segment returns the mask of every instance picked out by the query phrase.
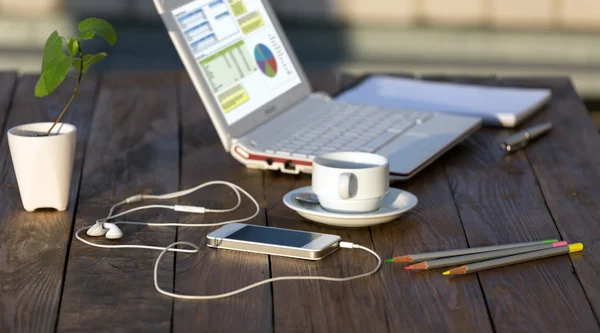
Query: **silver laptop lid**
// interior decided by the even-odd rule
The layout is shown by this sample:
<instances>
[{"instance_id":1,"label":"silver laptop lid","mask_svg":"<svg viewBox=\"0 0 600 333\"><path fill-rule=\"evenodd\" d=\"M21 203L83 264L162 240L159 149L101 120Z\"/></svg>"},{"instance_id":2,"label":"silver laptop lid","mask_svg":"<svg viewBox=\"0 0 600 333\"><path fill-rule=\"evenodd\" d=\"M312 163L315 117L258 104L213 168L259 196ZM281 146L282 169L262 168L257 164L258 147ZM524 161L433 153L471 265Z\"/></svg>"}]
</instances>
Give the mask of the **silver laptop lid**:
<instances>
[{"instance_id":1,"label":"silver laptop lid","mask_svg":"<svg viewBox=\"0 0 600 333\"><path fill-rule=\"evenodd\" d=\"M255 128L310 94L311 88L301 67L270 5L267 0L155 0L156 5L183 62L210 115L224 146L228 150L232 138L237 138Z\"/></svg>"}]
</instances>

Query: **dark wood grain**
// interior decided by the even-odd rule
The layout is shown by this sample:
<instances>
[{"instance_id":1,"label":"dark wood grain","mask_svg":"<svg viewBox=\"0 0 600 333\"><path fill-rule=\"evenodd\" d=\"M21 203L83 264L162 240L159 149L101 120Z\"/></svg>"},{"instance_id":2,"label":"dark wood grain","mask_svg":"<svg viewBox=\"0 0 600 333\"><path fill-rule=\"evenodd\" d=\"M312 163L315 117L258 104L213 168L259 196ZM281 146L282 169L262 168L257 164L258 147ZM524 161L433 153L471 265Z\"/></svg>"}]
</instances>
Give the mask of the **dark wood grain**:
<instances>
[{"instance_id":1,"label":"dark wood grain","mask_svg":"<svg viewBox=\"0 0 600 333\"><path fill-rule=\"evenodd\" d=\"M384 292L379 277L373 276L368 278L347 282L338 283L319 281L294 281L275 283L273 287L275 332L303 332L307 331L320 332L389 332L380 296ZM267 171L265 175L265 192L267 204L268 224L272 226L340 235L344 240L354 242L372 248L371 238L368 228L354 229L341 229L313 223L302 218L282 204L282 195L295 188L310 185L310 175L294 176ZM271 271L273 276L294 275L317 275L342 277L363 273L371 269L376 263L372 256L361 251L340 250L319 261L315 262L279 257L271 257ZM334 93L338 87L338 80L335 76L319 73L310 76L314 89Z\"/></svg>"},{"instance_id":2,"label":"dark wood grain","mask_svg":"<svg viewBox=\"0 0 600 333\"><path fill-rule=\"evenodd\" d=\"M548 207L562 237L569 241L581 241L585 247L583 253L570 255L577 277L582 284L597 317L600 317L600 285L597 280L600 275L600 204L600 136L581 100L577 95L570 81L566 79L508 80L519 85L549 88L553 90L553 99L546 111L541 114L529 123L551 121L555 126L547 137L542 138L523 151L532 167Z\"/></svg>"},{"instance_id":3,"label":"dark wood grain","mask_svg":"<svg viewBox=\"0 0 600 333\"><path fill-rule=\"evenodd\" d=\"M239 185L246 190L263 205L263 171L248 169L231 157L224 149L192 83L187 75L182 75L180 83L181 116L182 136L181 189L187 189L208 181L223 180ZM200 254L177 254L175 288L178 293L201 295L224 293L270 277L268 256L243 252L210 249L206 247L206 235L219 227L207 227L191 228L179 227L177 236L180 241L184 240L200 245ZM207 330L215 332L272 332L272 305L270 285L265 285L232 297L220 300L192 301L175 300L173 319L173 332L195 332ZM182 204L201 206L211 208L226 208L235 205L236 198L231 190L223 186L212 186L180 199ZM203 215L179 214L179 221L183 223L207 223L224 221L247 217L255 213L255 206L249 199L242 195L243 204L239 209L232 213ZM264 207L259 216L252 220L244 223L265 225Z\"/></svg>"},{"instance_id":4,"label":"dark wood grain","mask_svg":"<svg viewBox=\"0 0 600 333\"><path fill-rule=\"evenodd\" d=\"M506 79L459 77L434 77L440 80L552 88L551 104L521 127L552 120L555 129L519 153L504 156L497 143L515 130L483 129L409 181L391 184L419 196L419 206L396 221L371 228L350 229L334 228L307 221L286 207L280 199L290 190L310 184L310 175L295 176L247 169L226 153L186 73L113 73L104 78L88 77L66 120L78 126L78 143L68 212L39 211L33 214L23 211L4 132L0 136L0 332L92 331L97 332L190 332L201 331L226 332L513 332L564 331L599 332L600 288L596 280L600 272L600 137L568 78ZM69 237L76 230L106 215L111 204L136 193L168 193L220 178L241 185L260 201L262 213L250 223L336 234L345 239L374 249L385 258L405 253L544 239L555 237L586 244L583 253L546 259L454 278L443 277L440 270L410 273L397 264L386 264L376 276L345 283L290 281L263 286L228 299L208 301L181 301L162 296L153 289L152 270L158 251L91 248ZM125 226L123 240L93 239L100 244L169 244L176 240L192 241L202 247L199 255L167 255L159 272L162 288L188 294L214 294L228 291L271 276L294 275L347 276L365 272L375 263L371 256L361 251L341 250L317 262L205 248L205 235L216 228L153 228ZM59 113L74 87L68 83L47 99L34 99L33 90L37 77L27 76L17 81L16 73L0 74L0 129L35 121L49 121ZM253 205L246 198L240 210L230 214L193 215L154 210L128 216L130 220L204 223L246 216L253 212ZM216 186L172 202L211 207L228 207L236 201L231 191ZM324 72L309 75L314 89L334 93L339 87L351 84L357 78Z\"/></svg>"},{"instance_id":5,"label":"dark wood grain","mask_svg":"<svg viewBox=\"0 0 600 333\"><path fill-rule=\"evenodd\" d=\"M385 292L378 275L347 282L305 281L287 281L273 284L275 332L303 332L307 331L320 332L389 332L380 295ZM371 238L368 228L352 229L341 229L313 223L302 218L285 206L281 200L284 194L296 188L310 185L310 177L306 175L300 176L293 176L269 172L266 176L265 183L268 211L268 222L269 226L339 235L344 240L372 248ZM355 275L369 271L377 263L372 256L362 251L340 250L319 261L314 262L282 257L271 257L271 270L273 277L280 276L313 275L341 277Z\"/></svg>"},{"instance_id":6,"label":"dark wood grain","mask_svg":"<svg viewBox=\"0 0 600 333\"><path fill-rule=\"evenodd\" d=\"M0 129L4 129L5 122L8 116L9 106L13 96L14 89L16 85L18 77L17 72L0 72ZM0 141L5 134L4 130L0 134Z\"/></svg>"},{"instance_id":7,"label":"dark wood grain","mask_svg":"<svg viewBox=\"0 0 600 333\"><path fill-rule=\"evenodd\" d=\"M132 195L140 193L164 193L177 191L179 181L179 158L177 100L177 77L176 73L131 74L115 73L103 77L94 116L83 173L75 225L75 230L93 224L96 219L106 216L111 205ZM152 273L158 251L134 249L103 249L91 247L74 239L71 245L57 331L63 332L87 330L97 332L168 332L171 326L172 300L157 293L153 284ZM143 244L165 246L176 240L175 228L150 228L142 226L123 226L124 238L112 242L100 237L91 240L104 244ZM162 210L152 210L128 215L126 220L139 221L172 222L176 220L175 212ZM173 270L173 255L167 255L159 271L159 278L164 287L172 286Z\"/></svg>"},{"instance_id":8,"label":"dark wood grain","mask_svg":"<svg viewBox=\"0 0 600 333\"><path fill-rule=\"evenodd\" d=\"M392 332L410 331L427 332L492 332L492 327L482 292L476 275L472 275L457 283L450 283L440 270L421 272L406 271L403 264L386 264L380 274L386 291L382 296ZM419 198L419 204L414 210L404 215L394 222L371 228L376 251L389 258L406 254L468 247L465 237L443 167L438 163L434 163L410 181L393 183L392 186L411 192Z\"/></svg>"},{"instance_id":9,"label":"dark wood grain","mask_svg":"<svg viewBox=\"0 0 600 333\"><path fill-rule=\"evenodd\" d=\"M523 152L506 155L499 148L499 142L512 132L504 129L482 129L470 137L462 147L445 156L444 162L455 200L470 246L476 246L559 238L559 234L548 209L534 174ZM561 256L482 272L478 272L496 332L566 331L597 332L599 327L582 287L572 270L568 256ZM451 278L448 283L461 283L470 277ZM560 138L550 134L543 140L559 142ZM578 239L565 239L572 243ZM554 124L559 129L563 124ZM483 78L483 83L490 81Z\"/></svg>"},{"instance_id":10,"label":"dark wood grain","mask_svg":"<svg viewBox=\"0 0 600 333\"><path fill-rule=\"evenodd\" d=\"M384 290L383 297L387 320L391 332L411 331L428 332L464 332L468 331L491 332L492 328L479 282L475 275L459 284L448 284L446 278L436 272L407 272L402 264L385 264L380 273ZM420 199L417 207L393 222L370 228L375 250L387 258L405 254L467 247L467 242L445 172L440 162L436 162L409 181L401 182L393 182L391 186L405 190L416 195ZM351 86L363 78L345 75L340 78L343 86ZM401 74L404 78L410 75Z\"/></svg>"},{"instance_id":11,"label":"dark wood grain","mask_svg":"<svg viewBox=\"0 0 600 333\"><path fill-rule=\"evenodd\" d=\"M77 146L74 164L68 209L62 212L51 210L39 210L34 213L24 212L8 148L7 137L3 138L0 149L0 332L54 332L61 295L61 290L66 257L79 185L82 163L85 150L97 84L96 77L86 77L78 95L63 121L77 126ZM6 122L6 128L28 123L54 120L58 115L70 97L74 88L74 81L67 81L51 95L43 99L34 98L34 89L38 76L25 76L20 79L14 93L8 118ZM11 74L12 80L3 76L0 88L0 106L5 107L9 104L6 95L12 93L16 77Z\"/></svg>"}]
</instances>

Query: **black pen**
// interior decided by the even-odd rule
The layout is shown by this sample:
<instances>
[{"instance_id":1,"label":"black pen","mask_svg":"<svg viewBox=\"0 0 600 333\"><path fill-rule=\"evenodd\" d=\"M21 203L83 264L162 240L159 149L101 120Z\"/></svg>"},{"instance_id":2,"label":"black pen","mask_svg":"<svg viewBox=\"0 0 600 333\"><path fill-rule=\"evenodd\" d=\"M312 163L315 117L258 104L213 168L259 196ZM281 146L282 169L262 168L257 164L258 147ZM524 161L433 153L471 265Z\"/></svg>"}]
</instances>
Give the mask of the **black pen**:
<instances>
[{"instance_id":1,"label":"black pen","mask_svg":"<svg viewBox=\"0 0 600 333\"><path fill-rule=\"evenodd\" d=\"M546 122L529 128L515 134L503 140L501 144L501 148L507 152L511 152L515 151L524 147L532 140L548 132L552 128L552 124L550 122Z\"/></svg>"}]
</instances>

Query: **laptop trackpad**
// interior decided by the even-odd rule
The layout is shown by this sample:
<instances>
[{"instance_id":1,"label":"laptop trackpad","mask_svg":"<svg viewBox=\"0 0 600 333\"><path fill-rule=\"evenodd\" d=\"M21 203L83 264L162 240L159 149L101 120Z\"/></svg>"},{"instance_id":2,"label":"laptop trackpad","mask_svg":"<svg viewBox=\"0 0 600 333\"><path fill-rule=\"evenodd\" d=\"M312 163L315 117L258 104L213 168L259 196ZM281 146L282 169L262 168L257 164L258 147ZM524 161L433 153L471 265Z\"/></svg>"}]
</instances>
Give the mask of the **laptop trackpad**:
<instances>
[{"instance_id":1,"label":"laptop trackpad","mask_svg":"<svg viewBox=\"0 0 600 333\"><path fill-rule=\"evenodd\" d=\"M375 153L386 156L389 160L391 173L403 175L409 175L433 158L451 146L459 142L461 137L472 129L478 127L479 120L475 118L452 117L445 115L440 115L412 129L397 138Z\"/></svg>"},{"instance_id":2,"label":"laptop trackpad","mask_svg":"<svg viewBox=\"0 0 600 333\"><path fill-rule=\"evenodd\" d=\"M392 143L377 153L387 157L390 165L390 172L395 174L408 175L415 171L419 167L440 151L444 149L446 145L453 141L453 136L448 133L425 134L423 133L408 133L393 141ZM385 149L389 147L393 149ZM387 152L384 150L392 150Z\"/></svg>"}]
</instances>

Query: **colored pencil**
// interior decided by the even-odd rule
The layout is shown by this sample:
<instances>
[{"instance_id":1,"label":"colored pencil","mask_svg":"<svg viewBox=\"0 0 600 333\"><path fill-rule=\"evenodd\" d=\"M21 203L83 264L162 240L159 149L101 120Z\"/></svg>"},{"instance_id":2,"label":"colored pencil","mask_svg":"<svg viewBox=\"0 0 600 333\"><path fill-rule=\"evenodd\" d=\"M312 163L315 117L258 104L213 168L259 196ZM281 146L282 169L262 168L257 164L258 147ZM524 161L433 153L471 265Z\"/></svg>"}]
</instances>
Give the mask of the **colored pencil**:
<instances>
[{"instance_id":1,"label":"colored pencil","mask_svg":"<svg viewBox=\"0 0 600 333\"><path fill-rule=\"evenodd\" d=\"M551 239L547 240L521 243L516 243L501 245L496 245L483 247L459 249L443 251L440 251L400 256L390 259L384 260L387 262L396 262L411 263L440 258L486 252L518 247L559 242L555 239Z\"/></svg>"},{"instance_id":2,"label":"colored pencil","mask_svg":"<svg viewBox=\"0 0 600 333\"><path fill-rule=\"evenodd\" d=\"M574 243L567 246L563 246L550 249L542 250L516 255L490 260L462 266L450 270L443 273L443 275L451 275L472 273L488 269L506 266L533 260L555 256L569 253L578 252L583 250L583 243Z\"/></svg>"},{"instance_id":3,"label":"colored pencil","mask_svg":"<svg viewBox=\"0 0 600 333\"><path fill-rule=\"evenodd\" d=\"M566 241L552 243L533 245L495 251L485 252L468 255L450 257L434 260L426 261L406 266L405 269L410 270L425 270L451 266L455 266L468 263L472 263L492 259L541 250L568 245Z\"/></svg>"}]
</instances>

